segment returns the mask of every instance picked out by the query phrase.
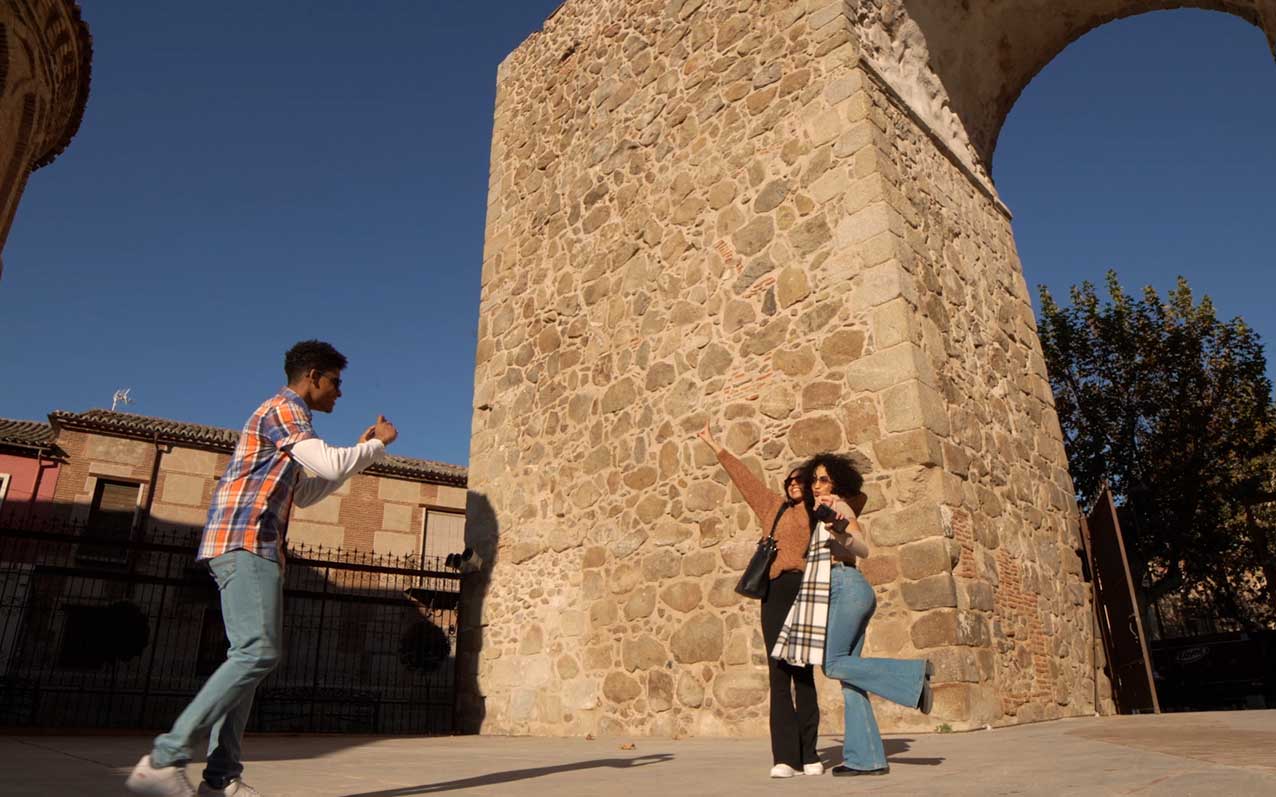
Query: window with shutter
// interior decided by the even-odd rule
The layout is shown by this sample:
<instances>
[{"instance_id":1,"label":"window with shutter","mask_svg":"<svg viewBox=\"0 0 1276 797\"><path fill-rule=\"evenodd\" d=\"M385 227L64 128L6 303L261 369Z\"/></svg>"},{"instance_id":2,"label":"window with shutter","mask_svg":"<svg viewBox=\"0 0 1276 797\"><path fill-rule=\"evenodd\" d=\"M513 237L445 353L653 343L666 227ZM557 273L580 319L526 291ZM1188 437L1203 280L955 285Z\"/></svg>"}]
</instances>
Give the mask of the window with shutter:
<instances>
[{"instance_id":1,"label":"window with shutter","mask_svg":"<svg viewBox=\"0 0 1276 797\"><path fill-rule=\"evenodd\" d=\"M116 562L127 561L127 543L130 537L137 511L140 487L138 483L98 479L84 535L98 544L81 544L77 558Z\"/></svg>"}]
</instances>

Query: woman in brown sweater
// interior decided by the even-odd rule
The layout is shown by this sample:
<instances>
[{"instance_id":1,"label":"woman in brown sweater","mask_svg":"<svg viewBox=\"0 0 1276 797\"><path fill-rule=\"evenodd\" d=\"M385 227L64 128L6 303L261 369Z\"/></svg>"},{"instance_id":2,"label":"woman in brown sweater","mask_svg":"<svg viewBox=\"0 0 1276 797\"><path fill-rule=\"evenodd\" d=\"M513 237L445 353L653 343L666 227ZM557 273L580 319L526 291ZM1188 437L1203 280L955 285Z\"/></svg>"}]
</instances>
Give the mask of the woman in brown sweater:
<instances>
[{"instance_id":1,"label":"woman in brown sweater","mask_svg":"<svg viewBox=\"0 0 1276 797\"><path fill-rule=\"evenodd\" d=\"M804 473L797 467L785 478L783 494L770 489L741 462L717 444L707 424L698 437L710 447L756 516L765 535L774 525L777 553L770 570L770 582L766 597L761 601L761 623L769 670L770 696L770 733L773 758L771 777L784 778L797 774L818 775L824 771L816 750L819 722L819 710L812 666L797 667L769 656L801 585L812 525L803 497Z\"/></svg>"}]
</instances>

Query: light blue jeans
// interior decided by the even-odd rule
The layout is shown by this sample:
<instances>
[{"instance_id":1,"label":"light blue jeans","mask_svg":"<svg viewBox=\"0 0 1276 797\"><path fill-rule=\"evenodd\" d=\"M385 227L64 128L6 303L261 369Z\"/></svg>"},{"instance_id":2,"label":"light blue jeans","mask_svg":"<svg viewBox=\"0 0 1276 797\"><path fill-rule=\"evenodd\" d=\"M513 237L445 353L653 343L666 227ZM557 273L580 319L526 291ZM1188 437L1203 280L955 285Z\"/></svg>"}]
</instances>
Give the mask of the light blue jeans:
<instances>
[{"instance_id":1,"label":"light blue jeans","mask_svg":"<svg viewBox=\"0 0 1276 797\"><path fill-rule=\"evenodd\" d=\"M279 564L244 550L235 550L209 560L209 566L218 586L226 634L230 645L228 657L211 676L177 720L171 731L156 738L151 756L152 766L184 765L190 761L193 743L207 735L209 742L204 780L218 789L242 774L241 742L257 686L277 664L282 646L282 572Z\"/></svg>"},{"instance_id":2,"label":"light blue jeans","mask_svg":"<svg viewBox=\"0 0 1276 797\"><path fill-rule=\"evenodd\" d=\"M867 625L876 607L876 594L859 570L853 567L832 567L824 666L826 676L841 681L844 701L844 731L843 764L851 769L870 770L887 767L887 761L880 734L867 693L871 692L901 705L915 707L919 701L925 676L925 661L861 657Z\"/></svg>"}]
</instances>

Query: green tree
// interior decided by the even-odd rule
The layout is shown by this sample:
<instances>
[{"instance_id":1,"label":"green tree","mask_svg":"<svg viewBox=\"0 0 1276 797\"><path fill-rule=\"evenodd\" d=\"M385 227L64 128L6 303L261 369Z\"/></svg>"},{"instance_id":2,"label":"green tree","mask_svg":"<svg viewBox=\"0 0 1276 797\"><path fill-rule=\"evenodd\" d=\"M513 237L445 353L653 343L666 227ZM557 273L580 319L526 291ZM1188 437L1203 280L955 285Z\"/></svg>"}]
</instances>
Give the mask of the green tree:
<instances>
[{"instance_id":1,"label":"green tree","mask_svg":"<svg viewBox=\"0 0 1276 797\"><path fill-rule=\"evenodd\" d=\"M1148 602L1170 593L1203 596L1222 617L1249 627L1270 625L1276 617L1276 545L1271 506L1276 458L1276 419L1261 341L1240 317L1220 322L1208 296L1195 303L1189 284L1181 276L1164 301L1151 286L1137 299L1124 292L1114 271L1107 272L1108 301L1101 301L1089 281L1071 289L1071 307L1060 307L1043 285L1041 289L1040 337L1078 499L1087 506L1107 484L1126 519L1122 527L1133 574L1144 583Z\"/></svg>"}]
</instances>

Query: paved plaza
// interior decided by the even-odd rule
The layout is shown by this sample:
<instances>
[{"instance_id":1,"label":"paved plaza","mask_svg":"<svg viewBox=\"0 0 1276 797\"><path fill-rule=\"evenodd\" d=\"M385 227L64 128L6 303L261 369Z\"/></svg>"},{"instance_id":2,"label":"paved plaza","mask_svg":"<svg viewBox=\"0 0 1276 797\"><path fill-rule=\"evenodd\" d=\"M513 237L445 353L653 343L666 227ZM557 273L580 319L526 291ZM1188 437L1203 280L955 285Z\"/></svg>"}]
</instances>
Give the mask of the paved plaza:
<instances>
[{"instance_id":1,"label":"paved plaza","mask_svg":"<svg viewBox=\"0 0 1276 797\"><path fill-rule=\"evenodd\" d=\"M446 793L528 797L725 795L817 795L849 793L974 795L1051 794L1226 795L1236 797L1276 793L1276 710L1076 719L967 733L891 735L885 740L892 770L888 776L871 778L797 777L787 781L768 780L769 750L765 739L570 739L476 736L419 738L331 736L257 736L246 739L247 779L269 797L408 797ZM0 759L7 797L122 794L122 777L149 744L146 736L0 736ZM840 760L840 738L823 737L820 750L827 765Z\"/></svg>"}]
</instances>

